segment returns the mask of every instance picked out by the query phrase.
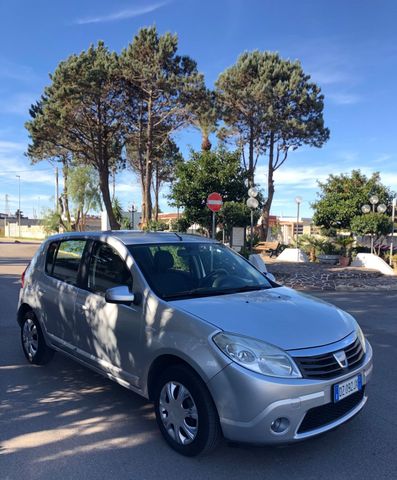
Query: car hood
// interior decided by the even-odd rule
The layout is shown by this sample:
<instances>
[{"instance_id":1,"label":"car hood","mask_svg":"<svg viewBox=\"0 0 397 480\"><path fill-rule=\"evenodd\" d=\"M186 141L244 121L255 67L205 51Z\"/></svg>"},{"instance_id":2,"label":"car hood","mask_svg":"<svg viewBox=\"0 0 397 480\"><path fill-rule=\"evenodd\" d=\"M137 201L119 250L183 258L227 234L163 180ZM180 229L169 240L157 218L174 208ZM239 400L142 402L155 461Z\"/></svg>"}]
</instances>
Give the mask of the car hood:
<instances>
[{"instance_id":1,"label":"car hood","mask_svg":"<svg viewBox=\"0 0 397 480\"><path fill-rule=\"evenodd\" d=\"M285 287L281 287L272 289L217 296L178 300L170 302L173 308L187 312L204 320L225 331L262 340L287 350L308 348L326 345L340 340L354 331L356 327L356 323L352 316L334 306L323 301Z\"/></svg>"}]
</instances>

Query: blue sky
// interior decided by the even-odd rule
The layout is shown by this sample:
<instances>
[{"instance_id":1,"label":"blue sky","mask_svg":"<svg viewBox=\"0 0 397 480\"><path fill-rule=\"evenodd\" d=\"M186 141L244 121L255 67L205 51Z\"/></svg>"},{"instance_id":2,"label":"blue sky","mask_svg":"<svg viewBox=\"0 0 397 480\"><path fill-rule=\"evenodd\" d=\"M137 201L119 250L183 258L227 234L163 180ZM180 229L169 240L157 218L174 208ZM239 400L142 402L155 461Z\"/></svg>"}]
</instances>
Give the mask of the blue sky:
<instances>
[{"instance_id":1,"label":"blue sky","mask_svg":"<svg viewBox=\"0 0 397 480\"><path fill-rule=\"evenodd\" d=\"M194 58L205 75L207 84L212 86L220 72L234 63L241 52L254 49L278 51L283 57L300 60L305 70L321 87L325 96L325 121L331 132L331 140L321 149L302 148L292 154L276 175L276 191L272 213L279 215L292 215L295 211L294 199L297 194L303 197L302 212L305 216L311 215L310 204L316 197L316 181L325 179L329 173L349 172L352 168L361 168L366 174L380 170L384 182L397 191L396 145L397 131L396 113L397 37L397 3L393 0L327 0L129 0L84 0L0 0L0 211L4 211L7 193L12 211L16 211L18 199L18 178L20 174L22 211L30 215L53 203L54 179L52 166L45 162L33 167L24 155L28 140L24 127L30 104L38 98L59 61L101 39L112 49L120 51L141 27L155 24L161 33L169 31L178 33L180 52ZM141 203L138 183L132 172L125 172L117 177L117 194L124 206ZM176 139L183 152L200 146L200 134L193 130L178 132ZM264 160L259 164L257 180L262 187L266 183ZM168 212L167 201L162 198L162 210Z\"/></svg>"}]
</instances>

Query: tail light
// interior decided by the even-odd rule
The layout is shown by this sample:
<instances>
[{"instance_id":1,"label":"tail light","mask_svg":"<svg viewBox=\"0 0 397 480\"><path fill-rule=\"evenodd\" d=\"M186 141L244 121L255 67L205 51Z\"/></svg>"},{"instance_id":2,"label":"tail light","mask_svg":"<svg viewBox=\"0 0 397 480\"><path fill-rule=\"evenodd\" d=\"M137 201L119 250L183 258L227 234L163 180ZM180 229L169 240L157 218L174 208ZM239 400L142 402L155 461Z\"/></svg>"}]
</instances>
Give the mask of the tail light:
<instances>
[{"instance_id":1,"label":"tail light","mask_svg":"<svg viewBox=\"0 0 397 480\"><path fill-rule=\"evenodd\" d=\"M24 271L22 272L21 277L21 288L23 288L25 283L25 278L26 272L29 267L30 263L26 266L26 267Z\"/></svg>"}]
</instances>

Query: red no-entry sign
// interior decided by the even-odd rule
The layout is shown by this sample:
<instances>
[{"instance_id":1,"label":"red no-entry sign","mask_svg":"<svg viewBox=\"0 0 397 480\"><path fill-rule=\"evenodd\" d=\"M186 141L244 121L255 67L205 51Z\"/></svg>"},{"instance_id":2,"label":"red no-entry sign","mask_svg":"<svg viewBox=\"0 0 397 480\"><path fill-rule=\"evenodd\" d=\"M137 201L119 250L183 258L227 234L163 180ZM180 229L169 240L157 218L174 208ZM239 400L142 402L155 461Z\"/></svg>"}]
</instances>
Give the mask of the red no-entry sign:
<instances>
[{"instance_id":1,"label":"red no-entry sign","mask_svg":"<svg viewBox=\"0 0 397 480\"><path fill-rule=\"evenodd\" d=\"M221 195L218 193L214 192L209 195L207 199L207 206L212 212L216 212L220 210L222 207L223 203Z\"/></svg>"}]
</instances>

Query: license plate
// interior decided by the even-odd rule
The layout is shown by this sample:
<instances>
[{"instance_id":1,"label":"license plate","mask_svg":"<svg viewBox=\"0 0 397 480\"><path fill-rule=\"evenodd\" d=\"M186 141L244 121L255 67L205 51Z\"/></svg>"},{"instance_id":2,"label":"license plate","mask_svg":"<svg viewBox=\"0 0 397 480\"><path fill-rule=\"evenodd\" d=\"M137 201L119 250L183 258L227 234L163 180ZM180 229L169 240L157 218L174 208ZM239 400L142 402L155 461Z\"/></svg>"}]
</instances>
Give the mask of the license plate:
<instances>
[{"instance_id":1,"label":"license plate","mask_svg":"<svg viewBox=\"0 0 397 480\"><path fill-rule=\"evenodd\" d=\"M337 402L341 400L362 389L362 375L358 373L358 375L338 384L333 385L333 394L334 402Z\"/></svg>"}]
</instances>

